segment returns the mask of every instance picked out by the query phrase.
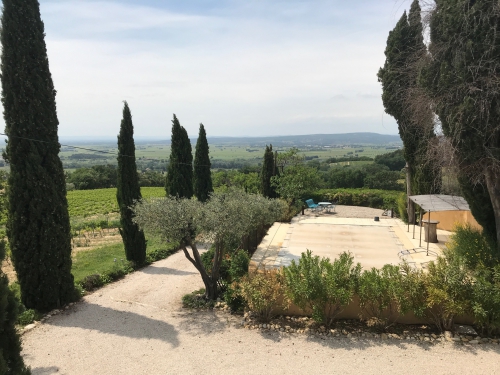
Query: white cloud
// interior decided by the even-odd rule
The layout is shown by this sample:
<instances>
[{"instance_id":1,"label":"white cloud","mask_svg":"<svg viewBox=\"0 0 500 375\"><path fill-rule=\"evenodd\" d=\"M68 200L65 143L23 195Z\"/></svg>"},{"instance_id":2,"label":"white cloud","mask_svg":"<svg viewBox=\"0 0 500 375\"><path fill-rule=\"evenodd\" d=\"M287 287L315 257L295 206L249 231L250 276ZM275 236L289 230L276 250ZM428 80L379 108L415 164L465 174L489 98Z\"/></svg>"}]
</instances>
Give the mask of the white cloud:
<instances>
[{"instance_id":1,"label":"white cloud","mask_svg":"<svg viewBox=\"0 0 500 375\"><path fill-rule=\"evenodd\" d=\"M191 135L196 135L200 121L206 125L208 136L267 135L370 131L395 134L398 130L394 122L386 115L382 126L383 107L380 98L381 90L375 74L385 59L383 53L391 19L395 22L395 3L390 0L378 2L355 1L351 4L340 2L234 2L233 6L212 10L193 7L183 11L171 5L160 8L130 3L82 1L50 1L42 3L42 17L46 25L49 59L56 89L61 135L117 135L121 117L122 100L128 101L134 116L135 134L169 138L172 113L176 114Z\"/></svg>"}]
</instances>

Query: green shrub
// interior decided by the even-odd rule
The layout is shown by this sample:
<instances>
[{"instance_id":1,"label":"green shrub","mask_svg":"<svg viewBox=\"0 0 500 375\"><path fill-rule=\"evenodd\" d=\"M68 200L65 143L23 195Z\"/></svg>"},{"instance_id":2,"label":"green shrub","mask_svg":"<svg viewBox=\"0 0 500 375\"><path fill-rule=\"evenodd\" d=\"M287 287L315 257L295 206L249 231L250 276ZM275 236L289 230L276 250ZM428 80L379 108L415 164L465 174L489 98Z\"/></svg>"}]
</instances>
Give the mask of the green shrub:
<instances>
[{"instance_id":1,"label":"green shrub","mask_svg":"<svg viewBox=\"0 0 500 375\"><path fill-rule=\"evenodd\" d=\"M404 262L400 265L400 271L402 275L401 282L401 288L402 295L398 302L398 308L401 314L405 314L406 312L411 311L418 317L425 317L427 309L426 296L426 286L425 282L426 274L421 270L412 268L408 263Z\"/></svg>"},{"instance_id":2,"label":"green shrub","mask_svg":"<svg viewBox=\"0 0 500 375\"><path fill-rule=\"evenodd\" d=\"M100 287L104 285L104 283L101 277L101 275L97 274L92 274L85 277L84 277L80 284L81 284L82 288L87 291L91 291Z\"/></svg>"},{"instance_id":3,"label":"green shrub","mask_svg":"<svg viewBox=\"0 0 500 375\"><path fill-rule=\"evenodd\" d=\"M205 294L205 289L201 289L185 295L182 298L183 307L187 308L198 309L211 309L215 306L215 301L213 300L206 299Z\"/></svg>"},{"instance_id":4,"label":"green shrub","mask_svg":"<svg viewBox=\"0 0 500 375\"><path fill-rule=\"evenodd\" d=\"M160 260L164 259L178 251L178 247L165 248L161 248L155 249L147 252L146 255L146 264L150 264L159 260Z\"/></svg>"},{"instance_id":5,"label":"green shrub","mask_svg":"<svg viewBox=\"0 0 500 375\"><path fill-rule=\"evenodd\" d=\"M239 283L235 282L229 285L228 285L226 290L224 294L224 300L230 308L232 312L242 311L245 306L245 300L241 293Z\"/></svg>"},{"instance_id":6,"label":"green shrub","mask_svg":"<svg viewBox=\"0 0 500 375\"><path fill-rule=\"evenodd\" d=\"M446 250L443 257L438 257L436 261L429 263L428 272L425 279L426 287L426 301L429 314L436 325L441 330L452 330L456 316L468 313L471 309L472 292L471 278L463 258L452 251Z\"/></svg>"},{"instance_id":7,"label":"green shrub","mask_svg":"<svg viewBox=\"0 0 500 375\"><path fill-rule=\"evenodd\" d=\"M482 330L484 334L485 330L490 335L496 333L500 330L500 264L491 269L481 268L476 274L475 281L472 286L472 310L475 318L475 322Z\"/></svg>"},{"instance_id":8,"label":"green shrub","mask_svg":"<svg viewBox=\"0 0 500 375\"><path fill-rule=\"evenodd\" d=\"M250 309L258 314L260 320L267 322L272 318L274 309L281 306L280 302L282 298L284 290L283 283L283 277L279 271L264 271L264 272L251 275L249 274L243 277L240 283L240 292Z\"/></svg>"},{"instance_id":9,"label":"green shrub","mask_svg":"<svg viewBox=\"0 0 500 375\"><path fill-rule=\"evenodd\" d=\"M278 221L287 223L291 221L293 217L295 217L302 209L303 204L304 206L304 202L300 201L296 201L291 205L287 205L286 209L284 210L283 215Z\"/></svg>"},{"instance_id":10,"label":"green shrub","mask_svg":"<svg viewBox=\"0 0 500 375\"><path fill-rule=\"evenodd\" d=\"M237 281L246 274L248 273L248 269L250 260L250 256L246 250L239 249L235 253L231 255L230 259L230 263L228 273L231 282Z\"/></svg>"},{"instance_id":11,"label":"green shrub","mask_svg":"<svg viewBox=\"0 0 500 375\"><path fill-rule=\"evenodd\" d=\"M407 201L407 195L404 193L400 193L397 198L397 210L399 218L405 223L408 224L408 220Z\"/></svg>"},{"instance_id":12,"label":"green shrub","mask_svg":"<svg viewBox=\"0 0 500 375\"><path fill-rule=\"evenodd\" d=\"M464 259L466 264L469 269L474 270L479 266L492 267L498 263L498 256L495 246L490 243L483 234L481 230L473 228L468 224L464 225L465 226L457 225L454 229L454 234L450 237L450 241L448 244L448 248Z\"/></svg>"},{"instance_id":13,"label":"green shrub","mask_svg":"<svg viewBox=\"0 0 500 375\"><path fill-rule=\"evenodd\" d=\"M32 323L37 319L39 319L40 315L36 311L32 309L27 309L29 310L25 310L18 315L17 324L24 326L28 325Z\"/></svg>"},{"instance_id":14,"label":"green shrub","mask_svg":"<svg viewBox=\"0 0 500 375\"><path fill-rule=\"evenodd\" d=\"M360 305L363 315L373 324L386 326L395 322L400 314L406 313L408 309L408 305L403 286L403 276L398 266L387 264L381 269L373 268L362 273L359 279L358 292L360 300Z\"/></svg>"},{"instance_id":15,"label":"green shrub","mask_svg":"<svg viewBox=\"0 0 500 375\"><path fill-rule=\"evenodd\" d=\"M289 267L284 268L284 272L287 295L291 301L304 310L308 308L312 310L313 319L317 322L321 322L329 326L335 318L352 300L356 287L357 280L361 271L359 263L355 266L351 254L343 253L332 264L328 258L321 259L317 256L312 256L312 251L308 250L302 254L297 265L293 259Z\"/></svg>"}]
</instances>

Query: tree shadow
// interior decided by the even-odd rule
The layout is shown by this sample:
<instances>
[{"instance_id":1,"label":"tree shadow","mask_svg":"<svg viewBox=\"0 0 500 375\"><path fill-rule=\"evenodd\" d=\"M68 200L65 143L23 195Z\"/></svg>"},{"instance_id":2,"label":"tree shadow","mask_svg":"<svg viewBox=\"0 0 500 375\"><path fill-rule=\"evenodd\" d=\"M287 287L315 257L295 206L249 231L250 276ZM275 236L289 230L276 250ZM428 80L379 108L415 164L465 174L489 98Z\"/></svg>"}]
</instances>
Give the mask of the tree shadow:
<instances>
[{"instance_id":1,"label":"tree shadow","mask_svg":"<svg viewBox=\"0 0 500 375\"><path fill-rule=\"evenodd\" d=\"M189 313L183 314L182 319L179 325L179 328L187 332L192 332L196 334L201 334L208 335L217 333L226 329L232 324L234 325L234 318L231 318L225 314L219 313L215 310L208 310L206 311L194 311Z\"/></svg>"},{"instance_id":2,"label":"tree shadow","mask_svg":"<svg viewBox=\"0 0 500 375\"><path fill-rule=\"evenodd\" d=\"M52 367L38 367L31 369L31 374L34 375L45 375L60 374L59 372L59 368L55 366L50 366Z\"/></svg>"},{"instance_id":3,"label":"tree shadow","mask_svg":"<svg viewBox=\"0 0 500 375\"><path fill-rule=\"evenodd\" d=\"M45 324L50 324L57 327L74 327L86 330L96 330L100 332L105 333L132 338L143 339L155 339L170 343L174 347L179 346L178 331L170 324L160 320L152 319L142 315L126 311L117 310L105 307L95 304L86 303L81 305L80 310L78 314L73 314L49 321Z\"/></svg>"},{"instance_id":4,"label":"tree shadow","mask_svg":"<svg viewBox=\"0 0 500 375\"><path fill-rule=\"evenodd\" d=\"M171 268L166 267L162 267L150 266L151 267L146 267L137 272L139 272L144 273L150 275L166 275L181 276L197 274L194 272L183 271Z\"/></svg>"}]
</instances>

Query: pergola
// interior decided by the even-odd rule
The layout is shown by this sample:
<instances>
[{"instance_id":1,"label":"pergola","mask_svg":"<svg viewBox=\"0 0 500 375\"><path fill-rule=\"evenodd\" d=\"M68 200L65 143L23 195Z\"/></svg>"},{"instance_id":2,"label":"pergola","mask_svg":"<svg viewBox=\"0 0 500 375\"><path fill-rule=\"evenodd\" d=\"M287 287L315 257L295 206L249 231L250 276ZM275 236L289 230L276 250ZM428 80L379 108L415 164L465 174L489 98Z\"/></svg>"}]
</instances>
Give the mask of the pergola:
<instances>
[{"instance_id":1,"label":"pergola","mask_svg":"<svg viewBox=\"0 0 500 375\"><path fill-rule=\"evenodd\" d=\"M416 195L414 196L409 196L410 200L421 207L425 211L429 213L428 225L430 226L431 212L444 211L471 211L468 204L463 197L448 195ZM422 211L420 211L420 242L419 246L421 247L422 231ZM429 249L429 235L430 231L427 227L427 253ZM413 239L415 234L415 223L413 226ZM409 230L409 222L408 224L408 232Z\"/></svg>"}]
</instances>

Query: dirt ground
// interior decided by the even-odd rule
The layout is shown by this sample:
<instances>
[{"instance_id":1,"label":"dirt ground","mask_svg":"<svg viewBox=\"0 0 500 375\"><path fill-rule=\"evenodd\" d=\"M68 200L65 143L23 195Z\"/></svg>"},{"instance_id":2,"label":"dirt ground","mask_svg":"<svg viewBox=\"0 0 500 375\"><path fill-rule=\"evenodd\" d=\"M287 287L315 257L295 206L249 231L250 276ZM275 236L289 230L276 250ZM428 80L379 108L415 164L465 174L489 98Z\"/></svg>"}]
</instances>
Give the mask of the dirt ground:
<instances>
[{"instance_id":1,"label":"dirt ground","mask_svg":"<svg viewBox=\"0 0 500 375\"><path fill-rule=\"evenodd\" d=\"M459 345L450 342L431 344L392 339L334 338L311 337L306 335L248 330L241 327L242 316L233 316L221 311L195 312L183 309L180 302L182 295L202 287L201 278L183 254L179 252L98 291L67 309L51 317L23 335L23 356L35 375L62 374L231 374L362 374L499 374L500 347L496 345Z\"/></svg>"}]
</instances>

